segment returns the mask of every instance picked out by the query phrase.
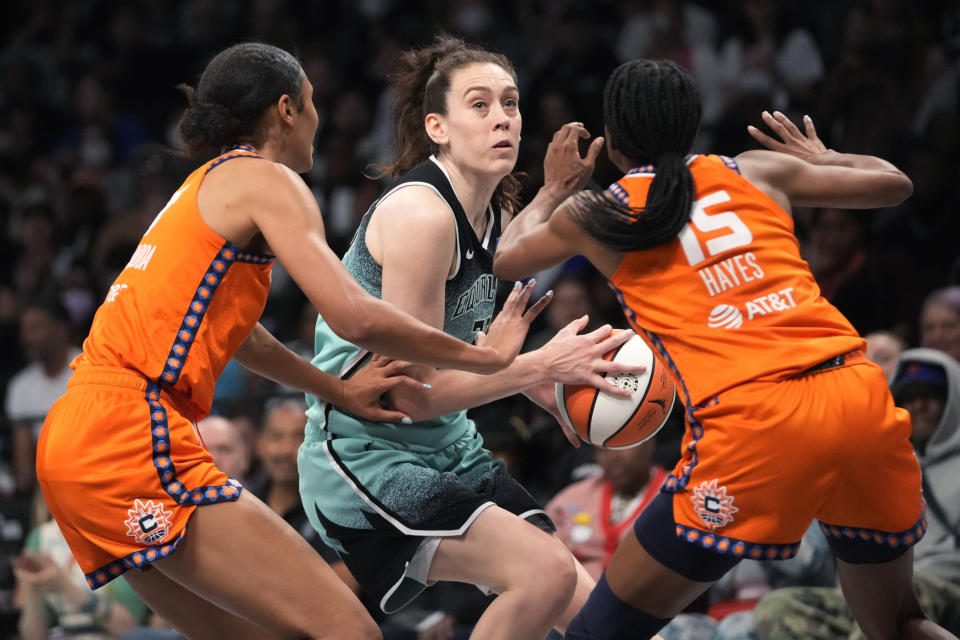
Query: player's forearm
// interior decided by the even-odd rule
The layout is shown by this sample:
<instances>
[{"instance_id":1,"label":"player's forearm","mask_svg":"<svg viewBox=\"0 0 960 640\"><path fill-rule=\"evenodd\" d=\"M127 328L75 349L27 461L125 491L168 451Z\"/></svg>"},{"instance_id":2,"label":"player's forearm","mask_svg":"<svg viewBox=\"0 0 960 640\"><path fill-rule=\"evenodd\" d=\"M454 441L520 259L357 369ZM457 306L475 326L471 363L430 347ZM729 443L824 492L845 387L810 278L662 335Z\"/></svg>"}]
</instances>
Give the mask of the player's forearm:
<instances>
[{"instance_id":1,"label":"player's forearm","mask_svg":"<svg viewBox=\"0 0 960 640\"><path fill-rule=\"evenodd\" d=\"M335 404L340 402L342 395L342 381L335 377L325 373L283 345L261 325L257 324L251 333L234 354L234 358L247 369L273 381L314 395Z\"/></svg>"},{"instance_id":2,"label":"player's forearm","mask_svg":"<svg viewBox=\"0 0 960 640\"><path fill-rule=\"evenodd\" d=\"M474 346L428 325L401 311L397 307L367 295L358 301L353 321L335 324L332 318L325 317L333 330L343 338L368 350L395 359L445 368L452 368L479 373L491 373L502 370L508 360L492 348Z\"/></svg>"},{"instance_id":3,"label":"player's forearm","mask_svg":"<svg viewBox=\"0 0 960 640\"><path fill-rule=\"evenodd\" d=\"M870 183L869 188L863 190L862 201L849 204L850 208L871 208L897 205L913 194L913 184L909 177L890 162L875 156L841 153L831 150L818 155L817 164L849 168L868 173Z\"/></svg>"},{"instance_id":4,"label":"player's forearm","mask_svg":"<svg viewBox=\"0 0 960 640\"><path fill-rule=\"evenodd\" d=\"M902 175L902 172L893 164L881 158L875 156L855 154L843 153L828 149L811 160L813 164L823 165L840 166L868 170L891 171Z\"/></svg>"},{"instance_id":5,"label":"player's forearm","mask_svg":"<svg viewBox=\"0 0 960 640\"><path fill-rule=\"evenodd\" d=\"M534 352L518 356L510 366L500 372L489 375L479 375L450 369L431 372L422 378L433 386L429 394L410 395L401 389L388 395L392 407L407 414L415 421L427 420L474 407L506 397L545 382L545 370Z\"/></svg>"},{"instance_id":6,"label":"player's forearm","mask_svg":"<svg viewBox=\"0 0 960 640\"><path fill-rule=\"evenodd\" d=\"M509 224L502 234L497 247L497 254L505 250L509 251L519 248L523 243L525 238L530 232L547 223L554 211L571 193L561 185L553 183L542 186L532 201L519 212Z\"/></svg>"}]
</instances>

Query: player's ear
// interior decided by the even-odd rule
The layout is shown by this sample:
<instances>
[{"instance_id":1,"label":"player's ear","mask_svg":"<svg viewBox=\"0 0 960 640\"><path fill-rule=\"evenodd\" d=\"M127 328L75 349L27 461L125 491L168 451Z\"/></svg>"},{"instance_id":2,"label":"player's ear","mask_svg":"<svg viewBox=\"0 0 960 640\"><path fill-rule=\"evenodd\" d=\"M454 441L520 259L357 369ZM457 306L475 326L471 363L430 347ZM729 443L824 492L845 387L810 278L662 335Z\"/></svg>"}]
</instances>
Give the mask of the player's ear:
<instances>
[{"instance_id":1,"label":"player's ear","mask_svg":"<svg viewBox=\"0 0 960 640\"><path fill-rule=\"evenodd\" d=\"M427 134L433 142L439 145L449 144L449 138L447 133L446 120L442 115L435 113L431 113L426 116L424 123Z\"/></svg>"},{"instance_id":2,"label":"player's ear","mask_svg":"<svg viewBox=\"0 0 960 640\"><path fill-rule=\"evenodd\" d=\"M291 123L293 119L298 111L292 98L287 94L283 94L278 100L276 104L276 110L279 117L283 122Z\"/></svg>"}]
</instances>

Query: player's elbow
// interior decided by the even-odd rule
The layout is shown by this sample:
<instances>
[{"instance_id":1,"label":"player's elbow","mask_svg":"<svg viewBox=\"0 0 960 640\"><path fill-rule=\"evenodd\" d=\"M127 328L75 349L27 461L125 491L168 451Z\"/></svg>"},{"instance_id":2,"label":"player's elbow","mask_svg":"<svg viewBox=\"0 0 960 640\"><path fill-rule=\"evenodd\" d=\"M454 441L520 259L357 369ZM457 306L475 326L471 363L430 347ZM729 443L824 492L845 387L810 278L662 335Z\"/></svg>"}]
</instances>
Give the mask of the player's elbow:
<instances>
[{"instance_id":1,"label":"player's elbow","mask_svg":"<svg viewBox=\"0 0 960 640\"><path fill-rule=\"evenodd\" d=\"M525 274L523 274L509 252L502 252L499 250L494 254L493 269L495 277L501 280L510 281L521 280Z\"/></svg>"},{"instance_id":2,"label":"player's elbow","mask_svg":"<svg viewBox=\"0 0 960 640\"><path fill-rule=\"evenodd\" d=\"M348 342L361 346L365 345L376 333L375 313L364 304L358 301L345 301L332 313L323 315L325 320L333 332Z\"/></svg>"},{"instance_id":3,"label":"player's elbow","mask_svg":"<svg viewBox=\"0 0 960 640\"><path fill-rule=\"evenodd\" d=\"M362 346L366 344L374 337L375 333L374 323L367 317L355 317L347 321L331 327L341 338L353 344Z\"/></svg>"},{"instance_id":4,"label":"player's elbow","mask_svg":"<svg viewBox=\"0 0 960 640\"><path fill-rule=\"evenodd\" d=\"M887 189L890 202L887 206L893 206L898 205L904 201L912 195L914 190L913 184L909 177L899 171L895 174L891 175Z\"/></svg>"}]
</instances>

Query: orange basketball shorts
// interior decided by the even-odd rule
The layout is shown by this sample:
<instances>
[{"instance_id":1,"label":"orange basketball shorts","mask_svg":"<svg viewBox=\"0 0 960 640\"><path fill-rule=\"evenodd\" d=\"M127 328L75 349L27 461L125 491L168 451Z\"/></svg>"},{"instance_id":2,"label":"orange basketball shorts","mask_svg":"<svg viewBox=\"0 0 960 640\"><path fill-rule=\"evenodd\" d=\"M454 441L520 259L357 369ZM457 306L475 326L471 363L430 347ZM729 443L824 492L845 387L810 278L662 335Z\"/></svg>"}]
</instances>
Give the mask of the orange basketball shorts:
<instances>
[{"instance_id":1,"label":"orange basketball shorts","mask_svg":"<svg viewBox=\"0 0 960 640\"><path fill-rule=\"evenodd\" d=\"M173 400L154 383L127 369L88 366L74 372L66 392L49 411L38 443L37 472L44 498L93 590L132 568L144 569L153 561L172 553L182 539L190 516L197 506L238 499L242 488L214 466L192 423L176 410Z\"/></svg>"},{"instance_id":2,"label":"orange basketball shorts","mask_svg":"<svg viewBox=\"0 0 960 640\"><path fill-rule=\"evenodd\" d=\"M780 559L792 557L812 519L817 518L828 538L871 541L894 548L913 545L925 531L920 469L909 440L911 424L908 412L895 407L882 371L858 355L841 366L778 381L756 381L727 390L688 416L688 427L682 443L682 457L662 489L672 494L676 535L715 551L756 559Z\"/></svg>"}]
</instances>

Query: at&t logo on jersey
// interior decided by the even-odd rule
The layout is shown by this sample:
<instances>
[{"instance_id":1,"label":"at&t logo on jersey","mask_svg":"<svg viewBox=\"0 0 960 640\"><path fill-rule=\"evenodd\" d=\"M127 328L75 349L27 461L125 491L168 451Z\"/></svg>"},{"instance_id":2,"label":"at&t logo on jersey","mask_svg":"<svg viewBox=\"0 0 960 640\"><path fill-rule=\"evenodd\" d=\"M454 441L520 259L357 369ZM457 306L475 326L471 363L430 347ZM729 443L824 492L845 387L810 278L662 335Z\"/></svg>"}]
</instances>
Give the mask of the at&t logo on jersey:
<instances>
[{"instance_id":1,"label":"at&t logo on jersey","mask_svg":"<svg viewBox=\"0 0 960 640\"><path fill-rule=\"evenodd\" d=\"M734 329L740 327L743 322L743 314L734 306L726 304L719 304L710 313L708 320L708 326L712 328L721 328Z\"/></svg>"},{"instance_id":2,"label":"at&t logo on jersey","mask_svg":"<svg viewBox=\"0 0 960 640\"><path fill-rule=\"evenodd\" d=\"M693 490L691 498L696 512L700 518L711 531L718 529L733 521L733 514L740 510L734 506L734 496L727 496L727 487L719 486L716 478L708 482L704 482Z\"/></svg>"},{"instance_id":3,"label":"at&t logo on jersey","mask_svg":"<svg viewBox=\"0 0 960 640\"><path fill-rule=\"evenodd\" d=\"M133 507L128 510L128 518L124 523L127 528L126 534L136 539L138 543L145 545L153 545L162 540L168 533L171 527L170 512L165 509L162 504L149 500L136 499Z\"/></svg>"},{"instance_id":4,"label":"at&t logo on jersey","mask_svg":"<svg viewBox=\"0 0 960 640\"><path fill-rule=\"evenodd\" d=\"M746 302L745 306L746 320L751 320L758 316L762 316L796 307L796 302L792 295L793 287L787 287L776 292L764 295ZM744 319L744 314L738 307L728 304L719 304L712 309L707 320L708 327L715 328L736 329L743 325Z\"/></svg>"}]
</instances>

